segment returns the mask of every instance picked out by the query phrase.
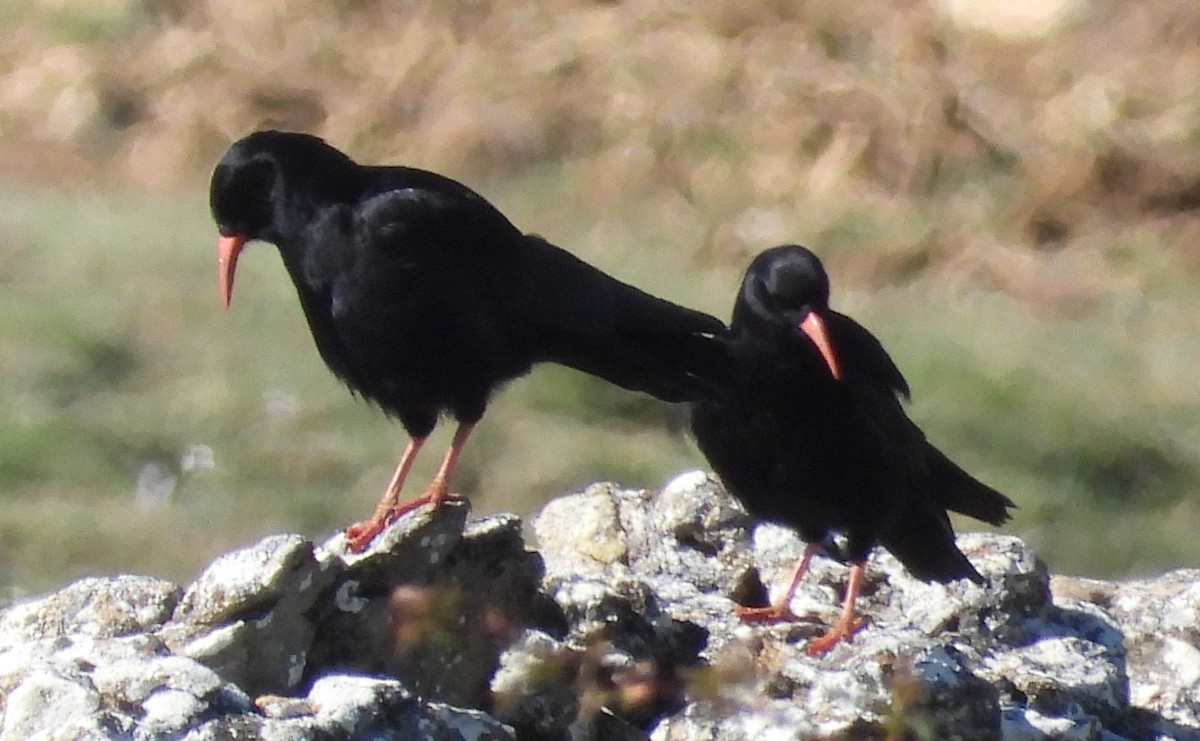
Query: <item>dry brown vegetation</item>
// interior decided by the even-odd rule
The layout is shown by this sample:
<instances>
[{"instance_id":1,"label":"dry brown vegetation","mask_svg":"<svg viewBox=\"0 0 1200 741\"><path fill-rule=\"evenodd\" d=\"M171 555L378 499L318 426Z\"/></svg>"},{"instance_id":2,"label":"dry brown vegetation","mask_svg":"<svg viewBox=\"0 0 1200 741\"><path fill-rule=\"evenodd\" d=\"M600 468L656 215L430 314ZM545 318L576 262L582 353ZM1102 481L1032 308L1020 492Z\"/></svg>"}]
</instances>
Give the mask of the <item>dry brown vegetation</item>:
<instances>
[{"instance_id":1,"label":"dry brown vegetation","mask_svg":"<svg viewBox=\"0 0 1200 741\"><path fill-rule=\"evenodd\" d=\"M1090 287L1059 285L1050 259L1045 276L1021 266L1022 255L969 249L985 241L1033 251L1075 246L1110 252L1113 234L1149 224L1189 270L1197 266L1190 246L1199 229L1190 213L1200 206L1200 6L1178 0L1127 3L1081 0L996 5L972 0L682 2L546 0L540 3L448 1L29 0L8 4L6 42L0 50L0 115L9 171L87 173L153 186L198 180L230 139L265 125L313 131L367 160L408 162L479 180L552 162L572 169L575 196L598 210L630 200L655 203L703 226L698 247L736 261L773 240L795 238L796 226L829 226L816 212L909 211L910 229L870 239L889 253L860 268L871 277L891 277L942 266L971 267L1012 290L1077 311Z\"/></svg>"}]
</instances>

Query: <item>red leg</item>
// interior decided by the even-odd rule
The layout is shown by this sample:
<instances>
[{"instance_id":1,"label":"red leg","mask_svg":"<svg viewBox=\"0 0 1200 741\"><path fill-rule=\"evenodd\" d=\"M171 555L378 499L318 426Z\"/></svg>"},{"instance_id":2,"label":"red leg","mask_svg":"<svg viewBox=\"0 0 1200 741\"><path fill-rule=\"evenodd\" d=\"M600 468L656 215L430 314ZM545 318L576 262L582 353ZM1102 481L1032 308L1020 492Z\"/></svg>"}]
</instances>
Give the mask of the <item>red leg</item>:
<instances>
[{"instance_id":1,"label":"red leg","mask_svg":"<svg viewBox=\"0 0 1200 741\"><path fill-rule=\"evenodd\" d=\"M372 514L366 521L352 525L345 530L348 541L348 549L352 552L361 552L381 530L394 520L400 493L418 452L424 443L425 438L412 438L405 448L383 496Z\"/></svg>"},{"instance_id":2,"label":"red leg","mask_svg":"<svg viewBox=\"0 0 1200 741\"><path fill-rule=\"evenodd\" d=\"M837 622L829 632L810 641L806 648L807 655L816 656L824 653L842 641L849 641L855 633L862 627L862 623L855 619L855 602L861 589L865 566L863 562L856 562L851 565L848 585L842 611Z\"/></svg>"},{"instance_id":3,"label":"red leg","mask_svg":"<svg viewBox=\"0 0 1200 741\"><path fill-rule=\"evenodd\" d=\"M790 602L800 582L807 572L812 557L820 545L814 543L806 544L804 552L794 569L790 578L788 586L784 594L772 604L766 607L746 607L738 605L735 609L735 616L746 622L775 622L783 620L792 619L796 617L790 610Z\"/></svg>"},{"instance_id":4,"label":"red leg","mask_svg":"<svg viewBox=\"0 0 1200 741\"><path fill-rule=\"evenodd\" d=\"M371 517L365 522L347 528L348 547L351 552L361 552L373 538L389 524L409 512L430 503L437 510L444 502L461 500L460 496L448 492L448 482L456 466L462 450L473 428L472 424L460 424L438 470L426 491L421 496L402 504L398 503L400 492L416 454L425 439L413 439L404 453L388 488Z\"/></svg>"},{"instance_id":5,"label":"red leg","mask_svg":"<svg viewBox=\"0 0 1200 741\"><path fill-rule=\"evenodd\" d=\"M438 470L425 493L410 505L420 506L420 504L428 503L433 505L435 509L440 507L444 502L461 500L460 496L449 493L448 484L467 440L473 429L474 424L460 424Z\"/></svg>"}]
</instances>

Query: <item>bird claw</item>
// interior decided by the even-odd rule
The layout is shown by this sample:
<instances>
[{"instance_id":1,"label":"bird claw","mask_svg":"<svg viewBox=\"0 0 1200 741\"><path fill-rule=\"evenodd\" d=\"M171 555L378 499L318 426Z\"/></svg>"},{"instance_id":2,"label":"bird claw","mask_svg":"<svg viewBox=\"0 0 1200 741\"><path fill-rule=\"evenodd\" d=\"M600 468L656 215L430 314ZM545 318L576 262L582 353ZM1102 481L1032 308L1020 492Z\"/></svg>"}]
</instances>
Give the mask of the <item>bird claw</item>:
<instances>
[{"instance_id":1,"label":"bird claw","mask_svg":"<svg viewBox=\"0 0 1200 741\"><path fill-rule=\"evenodd\" d=\"M351 553L361 553L370 543L392 520L387 517L379 519L373 519L352 525L345 529L344 534L347 540L347 550Z\"/></svg>"},{"instance_id":2,"label":"bird claw","mask_svg":"<svg viewBox=\"0 0 1200 741\"><path fill-rule=\"evenodd\" d=\"M399 518L395 511L390 511L382 518L372 519L349 526L343 531L347 541L346 549L350 553L358 554L363 552L379 534Z\"/></svg>"},{"instance_id":3,"label":"bird claw","mask_svg":"<svg viewBox=\"0 0 1200 741\"><path fill-rule=\"evenodd\" d=\"M432 504L435 511L441 507L444 503L451 501L463 501L463 497L457 494L449 493L444 486L439 488L435 486L430 488L423 494L405 505L401 505L395 510L398 516L418 507L428 504Z\"/></svg>"},{"instance_id":4,"label":"bird claw","mask_svg":"<svg viewBox=\"0 0 1200 741\"><path fill-rule=\"evenodd\" d=\"M352 553L361 553L377 535L405 514L429 504L434 505L434 512L445 502L463 500L463 496L442 491L427 491L426 493L406 503L397 505L386 511L382 517L374 518L348 527L344 532L347 539L347 550Z\"/></svg>"},{"instance_id":5,"label":"bird claw","mask_svg":"<svg viewBox=\"0 0 1200 741\"><path fill-rule=\"evenodd\" d=\"M861 621L857 621L846 627L836 626L828 632L809 641L805 649L806 654L811 657L819 656L827 652L841 642L850 642L855 634L866 625Z\"/></svg>"},{"instance_id":6,"label":"bird claw","mask_svg":"<svg viewBox=\"0 0 1200 741\"><path fill-rule=\"evenodd\" d=\"M801 618L793 613L788 606L776 604L762 607L735 606L734 615L745 623L770 624L791 620L800 620ZM847 625L836 625L828 632L810 640L805 649L808 656L815 657L825 653L841 642L849 642L855 634L866 625L861 621L855 621Z\"/></svg>"},{"instance_id":7,"label":"bird claw","mask_svg":"<svg viewBox=\"0 0 1200 741\"><path fill-rule=\"evenodd\" d=\"M800 619L787 606L773 605L762 607L749 607L738 605L733 612L735 616L745 623L760 623L771 624L786 621Z\"/></svg>"}]
</instances>

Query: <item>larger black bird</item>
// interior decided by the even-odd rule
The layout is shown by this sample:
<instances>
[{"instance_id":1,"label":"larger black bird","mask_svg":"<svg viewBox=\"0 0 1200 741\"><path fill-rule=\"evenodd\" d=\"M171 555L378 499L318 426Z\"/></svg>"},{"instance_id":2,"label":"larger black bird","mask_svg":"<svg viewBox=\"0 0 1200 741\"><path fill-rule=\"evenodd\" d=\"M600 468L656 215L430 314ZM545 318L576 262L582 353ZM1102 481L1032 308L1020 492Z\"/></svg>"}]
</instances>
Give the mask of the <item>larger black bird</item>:
<instances>
[{"instance_id":1,"label":"larger black bird","mask_svg":"<svg viewBox=\"0 0 1200 741\"><path fill-rule=\"evenodd\" d=\"M657 298L613 278L538 237L523 234L491 204L463 184L431 172L403 167L360 166L316 136L261 130L233 144L214 169L210 191L211 209L219 230L218 257L220 297L229 305L238 255L248 240L262 240L278 246L322 358L342 382L400 420L411 436L378 507L368 520L347 530L352 550L360 550L390 521L411 508L452 498L447 485L473 425L480 420L492 392L542 361L557 362L672 403L697 399L713 387L724 366L724 353L712 335L725 329L722 321ZM405 505L398 498L415 456L443 413L459 421L452 443L426 493Z\"/></svg>"},{"instance_id":2,"label":"larger black bird","mask_svg":"<svg viewBox=\"0 0 1200 741\"><path fill-rule=\"evenodd\" d=\"M852 565L842 613L832 630L809 644L809 653L821 653L855 632L854 604L861 585L865 560L874 545L884 545L918 578L944 582L961 578L984 581L956 545L947 509L993 524L1006 522L1013 501L971 477L931 444L903 410L899 397L909 397L909 386L878 340L856 321L829 308L830 283L821 261L805 247L786 245L763 251L749 265L734 307L728 343L735 362L734 392L729 395L692 404L692 427L699 446L728 488L754 516L798 528L807 546L783 596L768 608L738 609L743 619L777 619L788 615L791 598L819 544L833 531L847 535L846 553Z\"/></svg>"}]
</instances>

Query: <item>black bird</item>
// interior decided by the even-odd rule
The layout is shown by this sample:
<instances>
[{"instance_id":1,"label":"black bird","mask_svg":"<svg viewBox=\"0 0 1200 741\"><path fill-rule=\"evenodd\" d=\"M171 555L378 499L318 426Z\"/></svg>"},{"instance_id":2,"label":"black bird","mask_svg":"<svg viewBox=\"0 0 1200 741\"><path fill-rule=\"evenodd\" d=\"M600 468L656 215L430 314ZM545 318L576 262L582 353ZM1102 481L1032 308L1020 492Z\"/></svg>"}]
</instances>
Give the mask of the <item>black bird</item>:
<instances>
[{"instance_id":1,"label":"black bird","mask_svg":"<svg viewBox=\"0 0 1200 741\"><path fill-rule=\"evenodd\" d=\"M488 201L461 183L432 172L403 167L361 166L316 136L261 130L233 144L215 167L210 190L211 211L218 227L218 272L221 300L229 306L238 254L249 240L275 243L295 287L319 353L334 374L352 390L399 419L411 438L376 510L368 520L346 530L351 550L361 550L386 524L413 507L458 497L448 493L448 483L472 427L481 419L491 394L506 381L525 374L537 362L556 362L670 402L694 401L717 386L727 356L714 335L726 329L719 319L666 302L615 279L539 237L522 233ZM403 505L399 494L416 454L443 413L459 422L451 445L425 494Z\"/></svg>"},{"instance_id":2,"label":"black bird","mask_svg":"<svg viewBox=\"0 0 1200 741\"><path fill-rule=\"evenodd\" d=\"M943 582L964 578L981 583L981 576L956 545L947 509L996 525L1007 522L1012 501L967 474L930 443L902 409L900 397L909 398L909 385L879 341L856 321L829 308L830 280L818 257L802 246L786 245L763 251L748 267L734 307L728 342L734 363L733 393L692 404L692 429L702 451L730 491L757 517L797 528L807 546L782 597L767 608L739 608L738 614L746 620L775 620L790 616L789 601L821 542L834 532L845 533L851 570L841 616L831 631L809 643L809 654L822 653L857 630L854 608L869 551L878 544L887 548L915 577Z\"/></svg>"}]
</instances>

